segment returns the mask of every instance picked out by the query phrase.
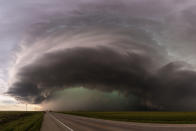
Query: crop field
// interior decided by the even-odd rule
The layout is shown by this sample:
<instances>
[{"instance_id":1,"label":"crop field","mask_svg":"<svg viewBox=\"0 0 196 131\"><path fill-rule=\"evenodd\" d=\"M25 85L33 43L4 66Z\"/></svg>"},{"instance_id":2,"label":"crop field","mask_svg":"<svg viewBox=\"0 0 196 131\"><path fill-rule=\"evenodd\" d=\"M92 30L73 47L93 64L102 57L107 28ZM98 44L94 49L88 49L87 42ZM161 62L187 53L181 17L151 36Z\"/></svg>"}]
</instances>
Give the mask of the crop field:
<instances>
[{"instance_id":1,"label":"crop field","mask_svg":"<svg viewBox=\"0 0 196 131\"><path fill-rule=\"evenodd\" d=\"M196 112L90 112L80 111L74 112L60 112L63 113L68 114L94 118L111 120L124 121L133 122L152 123L159 123L178 124L196 124Z\"/></svg>"},{"instance_id":2,"label":"crop field","mask_svg":"<svg viewBox=\"0 0 196 131\"><path fill-rule=\"evenodd\" d=\"M44 113L42 112L0 112L0 131L32 131L39 131L41 127L42 122Z\"/></svg>"}]
</instances>

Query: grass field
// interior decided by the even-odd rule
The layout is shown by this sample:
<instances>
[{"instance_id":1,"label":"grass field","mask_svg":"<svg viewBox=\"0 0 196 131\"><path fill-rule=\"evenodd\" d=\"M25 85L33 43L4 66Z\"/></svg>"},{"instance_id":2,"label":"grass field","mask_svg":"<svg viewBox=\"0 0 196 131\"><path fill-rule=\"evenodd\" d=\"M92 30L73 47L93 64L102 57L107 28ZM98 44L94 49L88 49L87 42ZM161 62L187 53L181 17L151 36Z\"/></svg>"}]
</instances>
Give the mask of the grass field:
<instances>
[{"instance_id":1,"label":"grass field","mask_svg":"<svg viewBox=\"0 0 196 131\"><path fill-rule=\"evenodd\" d=\"M81 116L87 117L91 117L94 118L111 120L124 121L133 122L152 123L160 123L179 124L196 124L196 112L60 112L62 113Z\"/></svg>"},{"instance_id":2,"label":"grass field","mask_svg":"<svg viewBox=\"0 0 196 131\"><path fill-rule=\"evenodd\" d=\"M42 122L44 113L42 112L0 112L0 131L39 131L41 127Z\"/></svg>"}]
</instances>

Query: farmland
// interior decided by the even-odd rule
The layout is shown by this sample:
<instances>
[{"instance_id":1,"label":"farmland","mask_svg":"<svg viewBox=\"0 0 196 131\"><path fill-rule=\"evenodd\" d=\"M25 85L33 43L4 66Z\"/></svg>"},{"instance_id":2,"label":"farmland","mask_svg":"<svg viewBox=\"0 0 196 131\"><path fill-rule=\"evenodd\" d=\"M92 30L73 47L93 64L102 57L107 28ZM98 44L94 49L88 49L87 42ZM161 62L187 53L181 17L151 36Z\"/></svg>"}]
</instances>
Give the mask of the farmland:
<instances>
[{"instance_id":1,"label":"farmland","mask_svg":"<svg viewBox=\"0 0 196 131\"><path fill-rule=\"evenodd\" d=\"M152 123L159 123L178 124L195 124L196 122L196 112L94 112L76 111L78 112L71 111L73 112L61 112L67 114L68 114L94 118L110 120L124 121L133 122Z\"/></svg>"},{"instance_id":2,"label":"farmland","mask_svg":"<svg viewBox=\"0 0 196 131\"><path fill-rule=\"evenodd\" d=\"M41 127L43 117L44 113L42 112L11 112L5 111L7 112L0 112L0 130L3 131L16 131L20 130L21 131L25 130L32 131L39 131Z\"/></svg>"}]
</instances>

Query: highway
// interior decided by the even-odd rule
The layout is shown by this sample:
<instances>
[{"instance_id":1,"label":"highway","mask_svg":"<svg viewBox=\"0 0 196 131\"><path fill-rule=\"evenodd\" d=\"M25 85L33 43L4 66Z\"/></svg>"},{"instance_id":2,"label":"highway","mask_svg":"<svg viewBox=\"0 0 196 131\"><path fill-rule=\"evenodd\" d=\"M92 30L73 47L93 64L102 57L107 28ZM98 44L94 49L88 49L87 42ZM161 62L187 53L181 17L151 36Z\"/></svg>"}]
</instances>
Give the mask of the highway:
<instances>
[{"instance_id":1,"label":"highway","mask_svg":"<svg viewBox=\"0 0 196 131\"><path fill-rule=\"evenodd\" d=\"M41 131L196 131L196 124L156 124L144 123L124 122L97 119L84 117L70 115L58 113L56 113L46 112L44 118L44 122L43 120Z\"/></svg>"}]
</instances>

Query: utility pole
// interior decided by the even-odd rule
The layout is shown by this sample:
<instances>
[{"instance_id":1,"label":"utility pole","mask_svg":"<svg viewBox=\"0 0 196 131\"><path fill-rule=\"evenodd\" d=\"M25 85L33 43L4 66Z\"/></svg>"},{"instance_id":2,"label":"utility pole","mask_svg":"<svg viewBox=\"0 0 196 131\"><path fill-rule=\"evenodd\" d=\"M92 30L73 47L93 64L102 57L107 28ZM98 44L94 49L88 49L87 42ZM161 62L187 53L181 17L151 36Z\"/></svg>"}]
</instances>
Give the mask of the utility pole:
<instances>
[{"instance_id":1,"label":"utility pole","mask_svg":"<svg viewBox=\"0 0 196 131\"><path fill-rule=\"evenodd\" d=\"M26 112L27 110L27 103L26 105Z\"/></svg>"}]
</instances>

